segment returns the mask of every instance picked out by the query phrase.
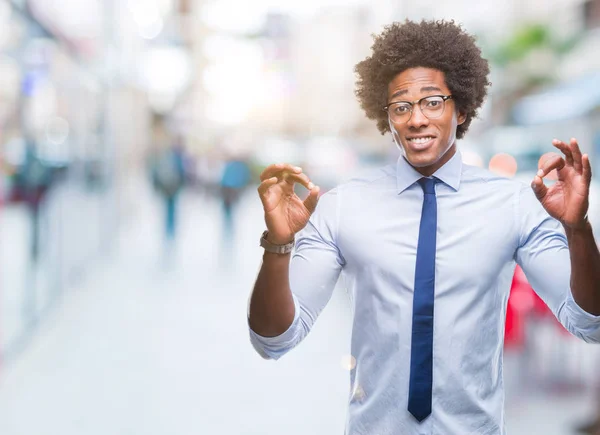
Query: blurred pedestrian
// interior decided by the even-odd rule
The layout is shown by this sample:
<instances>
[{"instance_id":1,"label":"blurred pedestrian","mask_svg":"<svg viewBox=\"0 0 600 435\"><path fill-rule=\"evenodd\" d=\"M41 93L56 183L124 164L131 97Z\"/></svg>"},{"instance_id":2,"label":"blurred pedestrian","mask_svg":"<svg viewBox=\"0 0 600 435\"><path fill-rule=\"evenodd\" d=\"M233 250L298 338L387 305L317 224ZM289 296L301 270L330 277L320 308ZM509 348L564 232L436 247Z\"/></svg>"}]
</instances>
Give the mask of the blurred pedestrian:
<instances>
[{"instance_id":1,"label":"blurred pedestrian","mask_svg":"<svg viewBox=\"0 0 600 435\"><path fill-rule=\"evenodd\" d=\"M582 155L576 140L551 142L563 155L555 154L543 161L530 186L463 163L455 140L463 138L487 95L489 67L473 37L453 22L439 21L406 22L389 25L375 39L371 55L356 66L358 99L368 118L375 120L380 133L390 133L403 154L395 164L361 175L318 198L319 189L301 169L290 164L272 164L264 170L258 190L264 210L267 229L259 239L265 253L249 304L250 341L264 358L277 359L300 343L310 330L330 298L339 275L343 272L353 304L351 393L346 433L350 435L375 434L504 434L503 339L507 299L516 263L520 265L536 291L569 332L591 343L600 341L600 257L587 216L591 170L588 155ZM558 181L548 188L542 180L552 169L558 170ZM311 191L304 201L293 193L297 182Z\"/></svg>"},{"instance_id":2,"label":"blurred pedestrian","mask_svg":"<svg viewBox=\"0 0 600 435\"><path fill-rule=\"evenodd\" d=\"M35 145L29 141L25 150L25 158L23 164L18 167L13 177L13 195L16 199L21 200L26 204L29 212L31 233L30 242L30 257L33 263L37 262L39 257L40 241L40 218L45 198L52 184L53 178L52 168L37 155Z\"/></svg>"},{"instance_id":3,"label":"blurred pedestrian","mask_svg":"<svg viewBox=\"0 0 600 435\"><path fill-rule=\"evenodd\" d=\"M185 174L184 153L181 138L166 147L160 150L153 156L151 167L153 185L164 201L164 225L165 237L168 243L172 242L175 239L177 226L177 206L178 196L185 184Z\"/></svg>"},{"instance_id":4,"label":"blurred pedestrian","mask_svg":"<svg viewBox=\"0 0 600 435\"><path fill-rule=\"evenodd\" d=\"M220 182L225 232L226 236L232 238L234 229L234 212L242 193L250 181L250 169L248 163L242 158L230 158L224 163L223 170Z\"/></svg>"}]
</instances>

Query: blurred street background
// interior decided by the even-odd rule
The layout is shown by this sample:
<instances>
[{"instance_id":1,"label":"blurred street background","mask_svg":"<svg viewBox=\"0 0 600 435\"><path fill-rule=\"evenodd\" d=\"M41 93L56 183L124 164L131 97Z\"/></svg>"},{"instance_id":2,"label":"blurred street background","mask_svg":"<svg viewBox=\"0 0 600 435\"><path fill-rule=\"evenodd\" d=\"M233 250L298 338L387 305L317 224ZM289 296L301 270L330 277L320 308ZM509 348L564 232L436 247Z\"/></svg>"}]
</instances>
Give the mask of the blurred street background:
<instances>
[{"instance_id":1,"label":"blurred street background","mask_svg":"<svg viewBox=\"0 0 600 435\"><path fill-rule=\"evenodd\" d=\"M390 136L382 136L363 114L354 96L354 65L369 54L371 35L387 24L406 19L455 19L476 36L492 67L491 94L460 147L465 161L529 183L543 154L552 151L551 139L577 137L598 175L600 169L600 0L449 0L300 0L0 0L0 435L214 434L231 435L330 435L343 433L352 361L349 351L351 317L345 290L341 285L306 341L277 363L262 360L249 345L246 317L247 303L262 256L257 242L265 226L257 193L258 175L268 163L287 162L298 164L325 191L361 170L395 161L399 155ZM599 349L568 336L532 291L521 271L516 269L508 308L505 346L506 420L510 435L570 435L595 420L600 410ZM600 179L596 175L591 194L590 220L600 238Z\"/></svg>"}]
</instances>

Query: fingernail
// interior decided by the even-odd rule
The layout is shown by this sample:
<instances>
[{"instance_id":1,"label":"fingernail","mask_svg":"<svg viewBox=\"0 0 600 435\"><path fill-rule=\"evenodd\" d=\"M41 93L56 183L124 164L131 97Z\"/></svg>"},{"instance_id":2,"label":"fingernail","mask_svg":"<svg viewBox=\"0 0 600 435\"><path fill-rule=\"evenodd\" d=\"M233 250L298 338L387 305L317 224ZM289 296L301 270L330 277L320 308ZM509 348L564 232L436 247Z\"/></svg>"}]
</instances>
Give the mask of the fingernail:
<instances>
[{"instance_id":1,"label":"fingernail","mask_svg":"<svg viewBox=\"0 0 600 435\"><path fill-rule=\"evenodd\" d=\"M541 169L537 172L537 176L542 177L543 177L544 173L545 172Z\"/></svg>"},{"instance_id":2,"label":"fingernail","mask_svg":"<svg viewBox=\"0 0 600 435\"><path fill-rule=\"evenodd\" d=\"M297 171L302 171L302 168L300 167L295 166L297 167L293 168Z\"/></svg>"},{"instance_id":3,"label":"fingernail","mask_svg":"<svg viewBox=\"0 0 600 435\"><path fill-rule=\"evenodd\" d=\"M311 181L308 185L309 190L312 190L314 187L314 185Z\"/></svg>"}]
</instances>

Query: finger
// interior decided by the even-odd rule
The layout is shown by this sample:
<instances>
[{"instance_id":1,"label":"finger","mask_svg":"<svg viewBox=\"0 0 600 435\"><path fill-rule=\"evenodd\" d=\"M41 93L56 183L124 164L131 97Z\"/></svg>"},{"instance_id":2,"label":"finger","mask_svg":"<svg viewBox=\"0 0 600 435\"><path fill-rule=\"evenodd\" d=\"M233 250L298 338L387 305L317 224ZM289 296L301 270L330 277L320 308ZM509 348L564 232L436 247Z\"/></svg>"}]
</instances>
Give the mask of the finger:
<instances>
[{"instance_id":1,"label":"finger","mask_svg":"<svg viewBox=\"0 0 600 435\"><path fill-rule=\"evenodd\" d=\"M548 189L543 182L542 178L540 176L536 175L533 180L533 181L531 185L535 195L539 201L542 201L545 197L547 193Z\"/></svg>"},{"instance_id":2,"label":"finger","mask_svg":"<svg viewBox=\"0 0 600 435\"><path fill-rule=\"evenodd\" d=\"M303 173L299 173L295 174L295 173L284 172L281 179L285 180L289 184L299 183L303 185L303 186L307 188L310 183L310 179L307 175Z\"/></svg>"},{"instance_id":3,"label":"finger","mask_svg":"<svg viewBox=\"0 0 600 435\"><path fill-rule=\"evenodd\" d=\"M267 206L266 202L268 198L269 194L269 190L272 186L276 185L278 181L277 177L272 177L262 182L257 189L263 206Z\"/></svg>"},{"instance_id":4,"label":"finger","mask_svg":"<svg viewBox=\"0 0 600 435\"><path fill-rule=\"evenodd\" d=\"M565 160L567 165L572 166L573 164L573 156L569 147L563 142L557 139L554 139L552 143L555 147L559 149L565 156Z\"/></svg>"},{"instance_id":5,"label":"finger","mask_svg":"<svg viewBox=\"0 0 600 435\"><path fill-rule=\"evenodd\" d=\"M270 165L261 173L260 177L261 181L263 181L274 176L280 175L285 172L296 173L302 173L302 168L290 164L280 163L278 164Z\"/></svg>"},{"instance_id":6,"label":"finger","mask_svg":"<svg viewBox=\"0 0 600 435\"><path fill-rule=\"evenodd\" d=\"M547 175L551 171L555 169L558 170L562 169L565 165L565 161L560 155L556 154L552 154L547 157L543 162L540 162L540 166L538 171L537 176L542 178Z\"/></svg>"},{"instance_id":7,"label":"finger","mask_svg":"<svg viewBox=\"0 0 600 435\"><path fill-rule=\"evenodd\" d=\"M308 197L304 200L304 204L311 214L313 213L316 208L318 202L320 189L319 186L313 186L313 187L310 191Z\"/></svg>"},{"instance_id":8,"label":"finger","mask_svg":"<svg viewBox=\"0 0 600 435\"><path fill-rule=\"evenodd\" d=\"M589 160L589 156L587 154L583 154L582 159L582 174L588 185L590 184L592 176L592 171L591 164Z\"/></svg>"},{"instance_id":9,"label":"finger","mask_svg":"<svg viewBox=\"0 0 600 435\"><path fill-rule=\"evenodd\" d=\"M571 138L569 146L570 149L573 157L573 165L575 170L579 173L581 173L583 167L582 164L582 154L579 147L577 140L575 138Z\"/></svg>"},{"instance_id":10,"label":"finger","mask_svg":"<svg viewBox=\"0 0 600 435\"><path fill-rule=\"evenodd\" d=\"M544 153L539 159L538 162L538 169L543 167L543 165L550 157L555 156L562 158L562 156L555 152L552 151ZM557 171L553 170L546 174L545 177L546 178L550 180L555 180L559 177Z\"/></svg>"},{"instance_id":11,"label":"finger","mask_svg":"<svg viewBox=\"0 0 600 435\"><path fill-rule=\"evenodd\" d=\"M263 181L259 186L257 190L258 190L258 192L261 196L265 194L266 194L270 187L278 183L278 179L277 177L273 177Z\"/></svg>"},{"instance_id":12,"label":"finger","mask_svg":"<svg viewBox=\"0 0 600 435\"><path fill-rule=\"evenodd\" d=\"M283 169L283 163L280 163L276 164L268 165L261 173L259 177L261 181L261 182L266 180L272 177L275 171L279 171Z\"/></svg>"},{"instance_id":13,"label":"finger","mask_svg":"<svg viewBox=\"0 0 600 435\"><path fill-rule=\"evenodd\" d=\"M306 174L296 174L292 173L284 172L282 177L279 180L284 182L291 186L292 186L296 183L298 183L305 187L306 189L311 190L314 185L312 184L310 180Z\"/></svg>"},{"instance_id":14,"label":"finger","mask_svg":"<svg viewBox=\"0 0 600 435\"><path fill-rule=\"evenodd\" d=\"M550 151L551 152L547 152L541 156L540 157L538 161L538 169L542 168L544 165L544 163L550 159L555 157L562 158L562 155L561 155L556 152Z\"/></svg>"}]
</instances>

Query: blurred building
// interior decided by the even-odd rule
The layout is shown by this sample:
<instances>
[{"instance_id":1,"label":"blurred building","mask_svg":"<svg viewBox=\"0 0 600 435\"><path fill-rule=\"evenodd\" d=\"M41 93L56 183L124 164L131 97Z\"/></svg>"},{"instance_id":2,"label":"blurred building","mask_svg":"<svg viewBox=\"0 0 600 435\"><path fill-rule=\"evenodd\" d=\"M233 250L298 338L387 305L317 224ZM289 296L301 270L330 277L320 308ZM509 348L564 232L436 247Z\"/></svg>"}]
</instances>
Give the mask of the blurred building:
<instances>
[{"instance_id":1,"label":"blurred building","mask_svg":"<svg viewBox=\"0 0 600 435\"><path fill-rule=\"evenodd\" d=\"M179 30L191 2L91 0L14 0L0 2L0 22L3 30L0 35L0 155L3 171L1 190L3 205L0 214L6 224L0 256L0 334L0 354L7 358L15 354L52 306L101 254L109 250L121 224L137 213L136 179L142 176L145 156L152 139L150 125L153 114L170 112L189 81L190 67L184 36ZM45 184L34 201L23 184L36 178ZM31 172L34 167L52 175L43 179ZM34 257L26 250L29 245L34 246Z\"/></svg>"}]
</instances>

